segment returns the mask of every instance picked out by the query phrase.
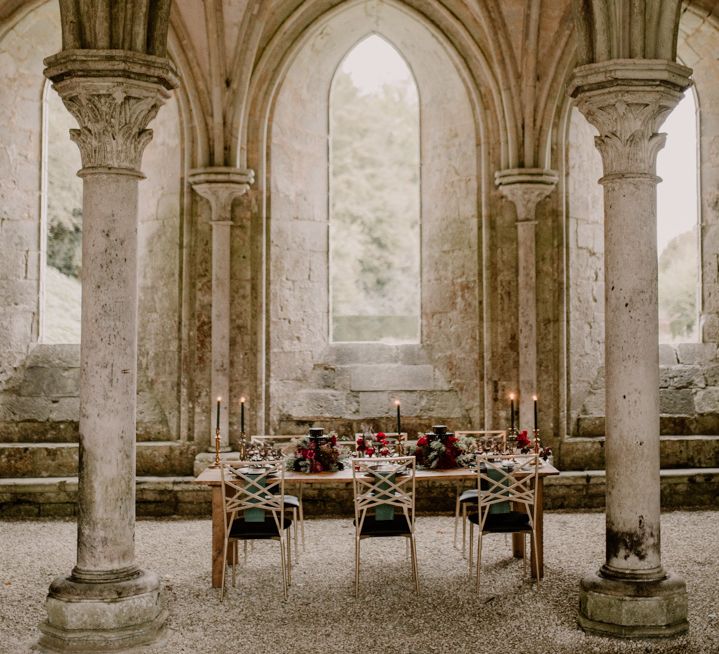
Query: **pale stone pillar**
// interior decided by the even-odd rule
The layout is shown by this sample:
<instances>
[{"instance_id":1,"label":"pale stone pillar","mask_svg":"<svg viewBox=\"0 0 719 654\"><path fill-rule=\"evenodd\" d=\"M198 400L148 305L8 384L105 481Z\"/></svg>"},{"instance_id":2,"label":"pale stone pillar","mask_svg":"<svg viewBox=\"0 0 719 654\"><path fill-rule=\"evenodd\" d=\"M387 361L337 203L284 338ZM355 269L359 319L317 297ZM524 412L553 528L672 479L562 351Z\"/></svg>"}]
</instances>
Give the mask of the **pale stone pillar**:
<instances>
[{"instance_id":1,"label":"pale stone pillar","mask_svg":"<svg viewBox=\"0 0 719 654\"><path fill-rule=\"evenodd\" d=\"M599 131L595 141L603 160L604 174L605 236L606 491L606 561L597 574L584 579L581 589L580 624L588 631L626 636L666 636L687 630L687 596L684 582L664 571L660 559L660 474L656 206L656 157L666 138L657 131L689 85L690 70L674 63L654 60L628 60L578 66L570 87L580 110Z\"/></svg>"},{"instance_id":2,"label":"pale stone pillar","mask_svg":"<svg viewBox=\"0 0 719 654\"><path fill-rule=\"evenodd\" d=\"M142 152L153 136L147 126L178 82L168 60L138 53L89 50L64 52L47 59L45 73L81 127L70 134L81 151L83 188L83 264L80 402L80 447L77 563L69 577L56 579L50 587L47 603L47 621L41 625L41 647L62 651L119 649L154 640L166 617L160 603L160 585L157 575L138 569L134 557L137 328L137 246L138 190Z\"/></svg>"},{"instance_id":3,"label":"pale stone pillar","mask_svg":"<svg viewBox=\"0 0 719 654\"><path fill-rule=\"evenodd\" d=\"M194 170L189 177L190 184L198 194L209 201L211 209L212 241L212 285L211 340L212 364L211 370L210 435L209 451L215 451L216 403L218 397L222 398L220 421L222 451L229 452L230 362L230 284L232 207L234 199L246 193L254 179L253 170L244 171L230 167L208 167Z\"/></svg>"},{"instance_id":4,"label":"pale stone pillar","mask_svg":"<svg viewBox=\"0 0 719 654\"><path fill-rule=\"evenodd\" d=\"M517 259L518 311L519 407L519 426L531 430L533 426L533 397L537 392L537 327L536 292L536 225L535 212L537 204L551 193L557 182L557 174L552 170L524 168L499 171L495 174L495 181L502 195L515 204L517 217L517 236L518 240Z\"/></svg>"}]
</instances>

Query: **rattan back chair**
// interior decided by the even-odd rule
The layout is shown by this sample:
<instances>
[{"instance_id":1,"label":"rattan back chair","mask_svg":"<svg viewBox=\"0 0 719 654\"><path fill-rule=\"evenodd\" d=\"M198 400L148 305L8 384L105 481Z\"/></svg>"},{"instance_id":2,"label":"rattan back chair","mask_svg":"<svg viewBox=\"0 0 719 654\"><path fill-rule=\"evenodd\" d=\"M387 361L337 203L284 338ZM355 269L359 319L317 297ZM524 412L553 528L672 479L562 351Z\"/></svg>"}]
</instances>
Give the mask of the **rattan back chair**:
<instances>
[{"instance_id":1,"label":"rattan back chair","mask_svg":"<svg viewBox=\"0 0 719 654\"><path fill-rule=\"evenodd\" d=\"M407 538L411 567L411 572L416 592L419 592L415 531L415 490L416 460L414 456L356 459L352 460L354 506L355 516L355 598L359 592L360 558L361 541L366 538L379 537L403 537Z\"/></svg>"},{"instance_id":2,"label":"rattan back chair","mask_svg":"<svg viewBox=\"0 0 719 654\"><path fill-rule=\"evenodd\" d=\"M537 512L536 496L539 478L539 454L531 454L501 457L478 454L477 459L478 481L478 501L476 511L469 514L470 530L470 553L473 545L473 529L476 524L478 528L477 560L476 569L476 587L479 592L481 567L482 537L486 533L521 534L531 537L534 557L536 581L538 590L540 576L537 552L537 536L535 528ZM470 571L472 566L470 554Z\"/></svg>"},{"instance_id":3,"label":"rattan back chair","mask_svg":"<svg viewBox=\"0 0 719 654\"><path fill-rule=\"evenodd\" d=\"M239 541L252 541L262 539L278 540L280 545L280 564L284 598L287 599L287 589L291 579L291 557L290 542L286 532L293 521L286 517L286 510L284 488L284 461L264 462L260 463L247 461L222 464L220 468L223 494L224 522L224 535L221 600L224 598L226 565L229 544ZM237 557L236 549L232 561L232 581L235 586L235 569Z\"/></svg>"}]
</instances>

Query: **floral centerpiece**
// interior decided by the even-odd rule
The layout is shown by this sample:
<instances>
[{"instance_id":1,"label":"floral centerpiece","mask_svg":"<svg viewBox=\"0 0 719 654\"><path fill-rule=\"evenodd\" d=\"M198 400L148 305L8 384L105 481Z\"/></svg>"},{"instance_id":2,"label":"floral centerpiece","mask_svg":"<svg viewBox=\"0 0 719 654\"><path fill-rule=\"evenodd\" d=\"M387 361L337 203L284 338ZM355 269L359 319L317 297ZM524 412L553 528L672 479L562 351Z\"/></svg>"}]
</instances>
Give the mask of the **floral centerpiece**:
<instances>
[{"instance_id":1,"label":"floral centerpiece","mask_svg":"<svg viewBox=\"0 0 719 654\"><path fill-rule=\"evenodd\" d=\"M456 437L453 432L448 432L446 426L436 425L433 430L419 437L415 447L409 451L416 456L418 466L433 469L447 469L467 466L474 462L476 451L476 444L472 439Z\"/></svg>"},{"instance_id":2,"label":"floral centerpiece","mask_svg":"<svg viewBox=\"0 0 719 654\"><path fill-rule=\"evenodd\" d=\"M325 436L321 428L312 428L307 436L303 437L296 443L295 452L288 457L286 462L287 470L309 473L336 471L344 469L344 465L340 460L342 452L337 443L337 434L333 432Z\"/></svg>"},{"instance_id":3,"label":"floral centerpiece","mask_svg":"<svg viewBox=\"0 0 719 654\"><path fill-rule=\"evenodd\" d=\"M391 456L390 443L384 432L379 432L375 434L369 433L364 433L358 436L356 440L356 452L358 457L373 457L371 456L384 457Z\"/></svg>"}]
</instances>

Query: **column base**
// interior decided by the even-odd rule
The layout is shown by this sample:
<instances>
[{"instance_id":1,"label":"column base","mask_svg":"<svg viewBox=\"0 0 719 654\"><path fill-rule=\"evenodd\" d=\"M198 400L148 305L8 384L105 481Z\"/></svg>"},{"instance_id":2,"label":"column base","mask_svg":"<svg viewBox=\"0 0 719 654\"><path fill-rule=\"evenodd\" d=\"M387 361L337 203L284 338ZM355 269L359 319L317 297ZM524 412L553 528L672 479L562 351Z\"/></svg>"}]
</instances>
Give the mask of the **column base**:
<instances>
[{"instance_id":1,"label":"column base","mask_svg":"<svg viewBox=\"0 0 719 654\"><path fill-rule=\"evenodd\" d=\"M688 603L685 581L668 573L662 580L644 581L610 579L594 573L584 578L581 583L578 623L586 633L625 638L650 638L673 637L686 632L689 626L687 621Z\"/></svg>"},{"instance_id":2,"label":"column base","mask_svg":"<svg viewBox=\"0 0 719 654\"><path fill-rule=\"evenodd\" d=\"M46 602L47 620L40 625L41 636L35 650L41 652L113 652L151 643L159 639L163 634L167 611L162 607L159 578L156 574L139 570L132 578L119 581L100 583L91 583L63 577L56 579L51 585Z\"/></svg>"},{"instance_id":3,"label":"column base","mask_svg":"<svg viewBox=\"0 0 719 654\"><path fill-rule=\"evenodd\" d=\"M201 452L196 455L193 465L193 472L196 477L207 468L214 464L215 458L214 450L212 453L208 452ZM221 462L234 461L240 461L240 456L238 451L229 451L225 452L221 451Z\"/></svg>"}]
</instances>

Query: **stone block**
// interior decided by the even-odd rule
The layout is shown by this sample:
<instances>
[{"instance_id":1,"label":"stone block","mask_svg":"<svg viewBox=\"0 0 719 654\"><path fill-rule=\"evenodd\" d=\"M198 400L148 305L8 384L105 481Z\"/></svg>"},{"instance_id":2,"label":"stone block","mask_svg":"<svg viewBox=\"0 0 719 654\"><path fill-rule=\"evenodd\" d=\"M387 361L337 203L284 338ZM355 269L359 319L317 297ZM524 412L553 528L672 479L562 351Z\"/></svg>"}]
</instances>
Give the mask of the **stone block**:
<instances>
[{"instance_id":1,"label":"stone block","mask_svg":"<svg viewBox=\"0 0 719 654\"><path fill-rule=\"evenodd\" d=\"M660 413L674 415L688 415L694 412L694 392L689 389L672 389L668 390L660 390L659 394L660 398Z\"/></svg>"},{"instance_id":2,"label":"stone block","mask_svg":"<svg viewBox=\"0 0 719 654\"><path fill-rule=\"evenodd\" d=\"M430 390L434 388L433 366L429 365L361 365L353 369L351 375L351 390L356 391L373 391Z\"/></svg>"},{"instance_id":3,"label":"stone block","mask_svg":"<svg viewBox=\"0 0 719 654\"><path fill-rule=\"evenodd\" d=\"M703 388L706 384L704 375L700 366L674 365L660 368L660 388L672 388L676 389L689 388Z\"/></svg>"},{"instance_id":4,"label":"stone block","mask_svg":"<svg viewBox=\"0 0 719 654\"><path fill-rule=\"evenodd\" d=\"M719 386L719 365L711 365L703 369L703 375L705 379L707 386Z\"/></svg>"},{"instance_id":5,"label":"stone block","mask_svg":"<svg viewBox=\"0 0 719 654\"><path fill-rule=\"evenodd\" d=\"M719 413L719 388L708 388L697 392L694 401L696 412L700 414Z\"/></svg>"},{"instance_id":6,"label":"stone block","mask_svg":"<svg viewBox=\"0 0 719 654\"><path fill-rule=\"evenodd\" d=\"M290 397L282 398L280 408L281 412L291 416L299 416L312 417L348 415L355 414L359 408L359 403L356 395L333 390L306 390L297 393Z\"/></svg>"},{"instance_id":7,"label":"stone block","mask_svg":"<svg viewBox=\"0 0 719 654\"><path fill-rule=\"evenodd\" d=\"M677 346L677 351L679 363L688 364L703 364L715 361L717 354L717 347L716 343L684 343Z\"/></svg>"},{"instance_id":8,"label":"stone block","mask_svg":"<svg viewBox=\"0 0 719 654\"><path fill-rule=\"evenodd\" d=\"M79 397L80 368L33 367L25 368L22 382L18 390L19 394L26 396L65 397Z\"/></svg>"},{"instance_id":9,"label":"stone block","mask_svg":"<svg viewBox=\"0 0 719 654\"><path fill-rule=\"evenodd\" d=\"M371 418L389 416L396 412L392 397L389 392L383 391L373 391L369 392L359 392L359 416Z\"/></svg>"},{"instance_id":10,"label":"stone block","mask_svg":"<svg viewBox=\"0 0 719 654\"><path fill-rule=\"evenodd\" d=\"M675 349L672 345L664 344L659 344L659 366L670 366L674 365L678 363L677 354Z\"/></svg>"}]
</instances>

